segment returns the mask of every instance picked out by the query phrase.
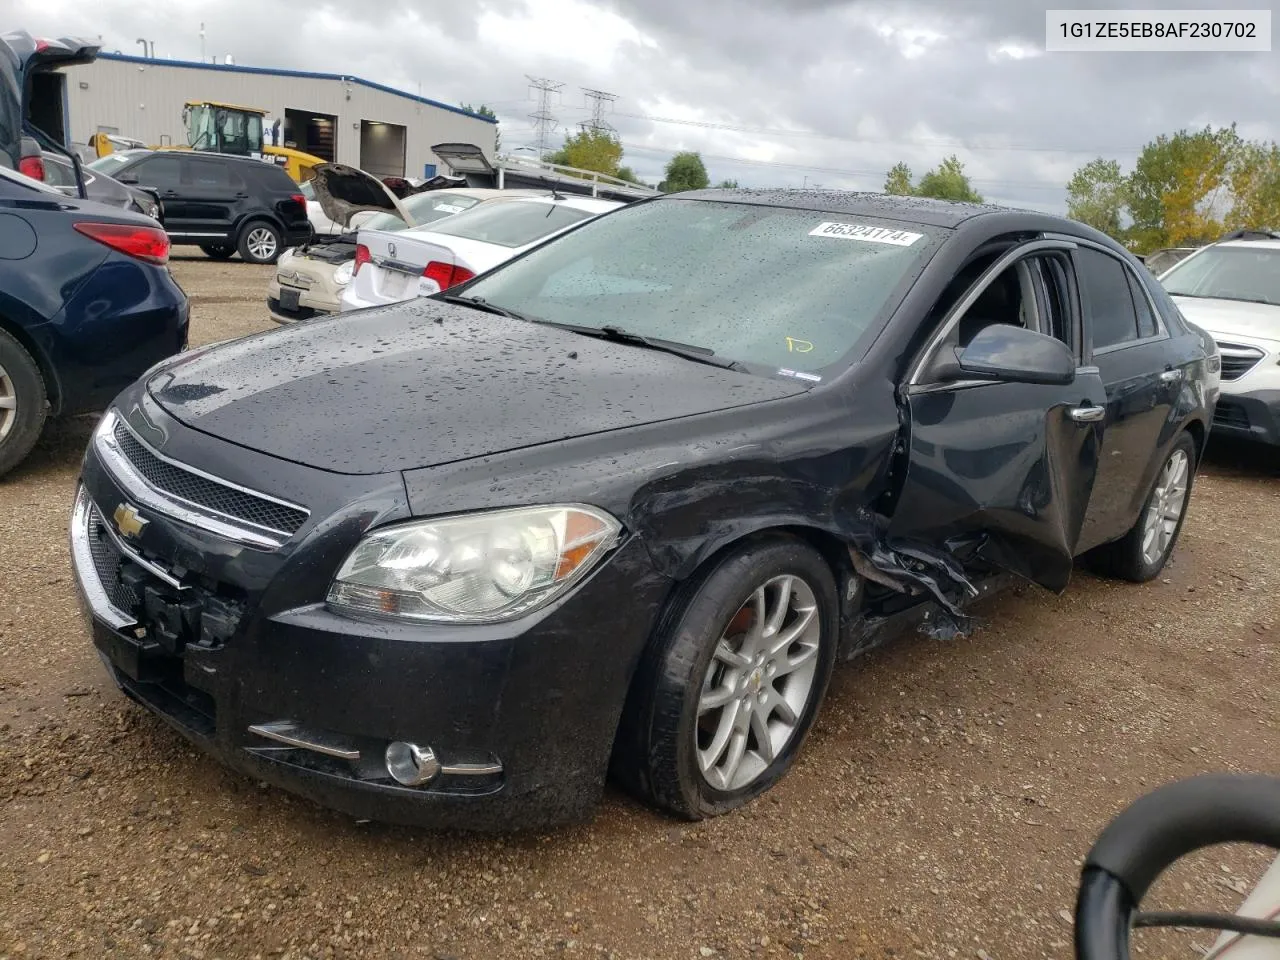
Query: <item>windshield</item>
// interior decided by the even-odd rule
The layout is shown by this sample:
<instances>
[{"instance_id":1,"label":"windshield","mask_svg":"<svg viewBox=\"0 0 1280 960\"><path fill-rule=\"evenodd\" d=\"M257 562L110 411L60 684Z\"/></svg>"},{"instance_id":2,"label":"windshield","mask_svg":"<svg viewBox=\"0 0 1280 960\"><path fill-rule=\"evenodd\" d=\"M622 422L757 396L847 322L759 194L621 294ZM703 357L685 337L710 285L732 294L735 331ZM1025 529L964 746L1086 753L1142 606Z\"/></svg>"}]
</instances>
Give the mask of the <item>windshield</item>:
<instances>
[{"instance_id":1,"label":"windshield","mask_svg":"<svg viewBox=\"0 0 1280 960\"><path fill-rule=\"evenodd\" d=\"M513 248L528 245L550 234L593 216L590 212L562 205L536 201L506 201L490 203L433 227L432 232Z\"/></svg>"},{"instance_id":2,"label":"windshield","mask_svg":"<svg viewBox=\"0 0 1280 960\"><path fill-rule=\"evenodd\" d=\"M425 192L401 200L401 204L419 225L434 222L468 209L479 203L479 198L441 192ZM406 229L407 225L395 212L383 212L371 217L366 223L362 224L362 228L394 232Z\"/></svg>"},{"instance_id":3,"label":"windshield","mask_svg":"<svg viewBox=\"0 0 1280 960\"><path fill-rule=\"evenodd\" d=\"M95 160L85 165L89 169L111 175L131 160L130 156L118 153L113 153Z\"/></svg>"},{"instance_id":4,"label":"windshield","mask_svg":"<svg viewBox=\"0 0 1280 960\"><path fill-rule=\"evenodd\" d=\"M1214 246L1182 261L1161 277L1161 283L1171 295L1251 301L1280 305L1280 249L1257 246Z\"/></svg>"},{"instance_id":5,"label":"windshield","mask_svg":"<svg viewBox=\"0 0 1280 960\"><path fill-rule=\"evenodd\" d=\"M877 222L862 217L761 206L674 199L652 202L611 214L555 240L466 287L465 294L534 318L596 328L611 324L631 333L712 349L718 357L812 375L849 355L887 306L894 306L942 233L931 227Z\"/></svg>"}]
</instances>

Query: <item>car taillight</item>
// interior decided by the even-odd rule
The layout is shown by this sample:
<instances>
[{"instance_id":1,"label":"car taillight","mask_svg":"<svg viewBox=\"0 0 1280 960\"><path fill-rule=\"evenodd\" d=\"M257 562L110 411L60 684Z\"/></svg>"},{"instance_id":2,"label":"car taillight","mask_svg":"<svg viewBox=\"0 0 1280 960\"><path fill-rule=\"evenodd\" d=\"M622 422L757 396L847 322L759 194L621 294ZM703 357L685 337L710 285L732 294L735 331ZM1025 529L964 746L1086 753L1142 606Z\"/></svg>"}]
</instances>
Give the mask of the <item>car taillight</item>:
<instances>
[{"instance_id":1,"label":"car taillight","mask_svg":"<svg viewBox=\"0 0 1280 960\"><path fill-rule=\"evenodd\" d=\"M437 261L431 261L425 267L422 276L435 282L442 291L453 286L471 279L475 276L474 272L459 265Z\"/></svg>"},{"instance_id":2,"label":"car taillight","mask_svg":"<svg viewBox=\"0 0 1280 960\"><path fill-rule=\"evenodd\" d=\"M301 194L294 194L289 198L300 205L304 212L306 211L307 203L306 197Z\"/></svg>"},{"instance_id":3,"label":"car taillight","mask_svg":"<svg viewBox=\"0 0 1280 960\"><path fill-rule=\"evenodd\" d=\"M43 182L45 179L45 170L43 159L38 156L26 156L19 159L19 172L28 177Z\"/></svg>"},{"instance_id":4,"label":"car taillight","mask_svg":"<svg viewBox=\"0 0 1280 960\"><path fill-rule=\"evenodd\" d=\"M144 261L157 264L166 264L169 258L170 242L166 232L156 227L139 226L123 224L84 222L79 222L73 225L77 231L120 252Z\"/></svg>"},{"instance_id":5,"label":"car taillight","mask_svg":"<svg viewBox=\"0 0 1280 960\"><path fill-rule=\"evenodd\" d=\"M369 248L363 244L358 244L356 250L352 272L353 277L358 272L361 265L371 261L371 254Z\"/></svg>"}]
</instances>

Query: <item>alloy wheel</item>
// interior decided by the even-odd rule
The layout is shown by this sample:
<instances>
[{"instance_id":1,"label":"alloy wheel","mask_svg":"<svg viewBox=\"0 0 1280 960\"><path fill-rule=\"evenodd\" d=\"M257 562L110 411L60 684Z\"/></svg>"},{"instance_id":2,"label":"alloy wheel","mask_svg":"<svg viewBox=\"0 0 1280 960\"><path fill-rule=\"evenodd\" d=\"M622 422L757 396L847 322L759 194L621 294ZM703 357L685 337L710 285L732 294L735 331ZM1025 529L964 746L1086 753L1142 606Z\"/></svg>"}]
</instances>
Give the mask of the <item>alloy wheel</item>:
<instances>
[{"instance_id":1,"label":"alloy wheel","mask_svg":"<svg viewBox=\"0 0 1280 960\"><path fill-rule=\"evenodd\" d=\"M1162 469L1145 514L1143 524L1142 555L1145 562L1150 565L1158 564L1169 548L1177 531L1185 505L1190 473L1190 461L1186 451L1179 449L1174 451Z\"/></svg>"},{"instance_id":2,"label":"alloy wheel","mask_svg":"<svg viewBox=\"0 0 1280 960\"><path fill-rule=\"evenodd\" d=\"M17 421L17 401L16 388L12 379L3 366L0 366L0 442L4 441L12 430Z\"/></svg>"},{"instance_id":3,"label":"alloy wheel","mask_svg":"<svg viewBox=\"0 0 1280 960\"><path fill-rule=\"evenodd\" d=\"M256 227L250 231L246 241L246 245L252 256L258 261L268 261L275 255L277 248L277 243L274 233L266 227Z\"/></svg>"},{"instance_id":4,"label":"alloy wheel","mask_svg":"<svg viewBox=\"0 0 1280 960\"><path fill-rule=\"evenodd\" d=\"M700 692L694 736L698 767L709 786L726 792L743 789L762 775L792 739L814 693L821 639L821 620L814 590L803 578L784 574L761 584L732 616L718 640Z\"/></svg>"}]
</instances>

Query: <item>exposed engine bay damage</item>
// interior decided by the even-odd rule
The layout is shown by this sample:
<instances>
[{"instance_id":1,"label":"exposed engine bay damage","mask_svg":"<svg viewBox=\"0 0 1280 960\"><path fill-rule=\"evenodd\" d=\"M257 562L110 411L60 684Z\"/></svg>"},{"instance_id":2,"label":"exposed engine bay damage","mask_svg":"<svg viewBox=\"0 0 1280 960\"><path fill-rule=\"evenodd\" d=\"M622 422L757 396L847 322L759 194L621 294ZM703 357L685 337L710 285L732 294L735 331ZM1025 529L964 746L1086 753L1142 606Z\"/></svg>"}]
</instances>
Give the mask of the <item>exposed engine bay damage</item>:
<instances>
[{"instance_id":1,"label":"exposed engine bay damage","mask_svg":"<svg viewBox=\"0 0 1280 960\"><path fill-rule=\"evenodd\" d=\"M946 640L966 635L972 631L975 621L960 608L960 592L970 598L979 596L979 590L966 576L958 564L943 552L921 547L901 545L893 546L880 537L865 552L854 545L849 546L849 554L857 575L871 581L912 596L927 594L940 606L939 615L926 618L919 624L919 631L935 639Z\"/></svg>"}]
</instances>

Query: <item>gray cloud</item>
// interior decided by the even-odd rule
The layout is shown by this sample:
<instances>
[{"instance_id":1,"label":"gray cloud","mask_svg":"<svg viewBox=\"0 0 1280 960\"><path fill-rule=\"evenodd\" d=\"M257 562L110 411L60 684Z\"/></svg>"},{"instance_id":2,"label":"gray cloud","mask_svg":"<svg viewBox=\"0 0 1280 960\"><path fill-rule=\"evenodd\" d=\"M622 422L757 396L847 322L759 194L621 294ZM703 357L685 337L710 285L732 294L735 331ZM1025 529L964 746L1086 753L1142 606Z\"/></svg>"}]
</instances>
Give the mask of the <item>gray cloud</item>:
<instances>
[{"instance_id":1,"label":"gray cloud","mask_svg":"<svg viewBox=\"0 0 1280 960\"><path fill-rule=\"evenodd\" d=\"M564 131L587 117L580 86L609 90L620 96L610 120L627 146L626 159L641 175L656 179L673 149L701 149L713 178L732 177L751 185L814 183L878 190L888 166L903 159L919 174L953 151L963 159L980 192L999 201L1054 209L1063 205L1063 186L1075 168L1099 153L1130 164L1145 141L1183 127L1237 122L1245 135L1280 139L1274 104L1280 88L1280 65L1273 54L1044 54L1045 3L1025 0L789 0L606 0L596 4L632 25L639 36L595 36L564 9L572 0L469 0L464 4L310 4L302 14L295 5L231 0L183 0L145 9L125 0L100 0L90 9L69 0L20 0L10 22L49 32L102 33L109 47L134 52L138 35L156 39L157 53L189 58L198 54L197 24L206 21L208 52L233 52L240 63L351 73L451 102L489 102L497 108L509 148L532 141L527 73L566 83L555 109ZM529 44L499 47L497 31L504 18L544 17ZM1126 6L1204 8L1210 0L1130 1ZM1115 8L1110 0L1072 0L1070 7ZM697 120L722 127L663 122L653 117Z\"/></svg>"}]
</instances>

